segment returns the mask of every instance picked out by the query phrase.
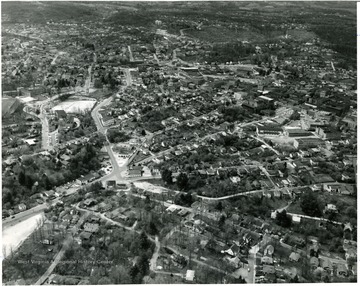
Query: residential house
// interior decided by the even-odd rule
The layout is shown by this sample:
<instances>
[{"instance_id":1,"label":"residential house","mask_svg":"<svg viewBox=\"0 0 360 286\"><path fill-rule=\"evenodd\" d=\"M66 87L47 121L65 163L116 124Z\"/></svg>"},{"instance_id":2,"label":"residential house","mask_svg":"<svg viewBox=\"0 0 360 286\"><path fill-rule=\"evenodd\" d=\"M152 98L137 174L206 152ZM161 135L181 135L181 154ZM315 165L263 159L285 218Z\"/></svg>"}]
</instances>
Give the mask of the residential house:
<instances>
[{"instance_id":1,"label":"residential house","mask_svg":"<svg viewBox=\"0 0 360 286\"><path fill-rule=\"evenodd\" d=\"M274 251L274 247L272 245L268 245L265 249L264 252L264 256L268 256L271 257L273 255Z\"/></svg>"},{"instance_id":2,"label":"residential house","mask_svg":"<svg viewBox=\"0 0 360 286\"><path fill-rule=\"evenodd\" d=\"M298 262L300 260L301 256L299 253L293 252L292 252L289 257L290 262L291 261Z\"/></svg>"},{"instance_id":3,"label":"residential house","mask_svg":"<svg viewBox=\"0 0 360 286\"><path fill-rule=\"evenodd\" d=\"M328 204L325 206L324 213L328 213L331 212L336 213L338 212L337 207L333 204Z\"/></svg>"},{"instance_id":4,"label":"residential house","mask_svg":"<svg viewBox=\"0 0 360 286\"><path fill-rule=\"evenodd\" d=\"M45 238L47 239L43 239L41 242L42 244L47 245L53 245L54 244L54 240L50 238Z\"/></svg>"},{"instance_id":5,"label":"residential house","mask_svg":"<svg viewBox=\"0 0 360 286\"><path fill-rule=\"evenodd\" d=\"M88 223L88 222L84 224L84 231L86 232L93 233L97 233L99 230L99 224Z\"/></svg>"},{"instance_id":6,"label":"residential house","mask_svg":"<svg viewBox=\"0 0 360 286\"><path fill-rule=\"evenodd\" d=\"M90 207L96 204L98 202L94 199L92 198L88 198L90 199L87 199L83 202L84 206L89 207Z\"/></svg>"},{"instance_id":7,"label":"residential house","mask_svg":"<svg viewBox=\"0 0 360 286\"><path fill-rule=\"evenodd\" d=\"M227 250L225 251L223 251L231 256L237 256L240 251L240 247L238 245L234 244Z\"/></svg>"},{"instance_id":8,"label":"residential house","mask_svg":"<svg viewBox=\"0 0 360 286\"><path fill-rule=\"evenodd\" d=\"M116 188L116 181L114 180L110 180L106 182L106 187L108 190L112 190Z\"/></svg>"},{"instance_id":9,"label":"residential house","mask_svg":"<svg viewBox=\"0 0 360 286\"><path fill-rule=\"evenodd\" d=\"M55 192L56 191L51 190L43 192L43 194L44 194L46 198L50 199L54 199L56 197Z\"/></svg>"},{"instance_id":10,"label":"residential house","mask_svg":"<svg viewBox=\"0 0 360 286\"><path fill-rule=\"evenodd\" d=\"M187 270L185 278L185 281L189 283L194 283L195 281L195 271L193 270L189 270L191 269Z\"/></svg>"},{"instance_id":11,"label":"residential house","mask_svg":"<svg viewBox=\"0 0 360 286\"><path fill-rule=\"evenodd\" d=\"M67 117L67 113L63 110L56 110L54 111L55 113L56 118L61 119L65 119Z\"/></svg>"},{"instance_id":12,"label":"residential house","mask_svg":"<svg viewBox=\"0 0 360 286\"><path fill-rule=\"evenodd\" d=\"M337 276L342 277L347 277L348 275L348 271L345 264L336 264L336 272Z\"/></svg>"},{"instance_id":13,"label":"residential house","mask_svg":"<svg viewBox=\"0 0 360 286\"><path fill-rule=\"evenodd\" d=\"M20 212L25 211L27 208L25 204L23 203L22 203L17 206L17 207Z\"/></svg>"},{"instance_id":14,"label":"residential house","mask_svg":"<svg viewBox=\"0 0 360 286\"><path fill-rule=\"evenodd\" d=\"M263 265L263 273L266 274L275 274L275 267L272 265Z\"/></svg>"},{"instance_id":15,"label":"residential house","mask_svg":"<svg viewBox=\"0 0 360 286\"><path fill-rule=\"evenodd\" d=\"M270 265L273 264L273 260L272 258L268 256L265 256L261 258L261 262L262 264L266 264Z\"/></svg>"},{"instance_id":16,"label":"residential house","mask_svg":"<svg viewBox=\"0 0 360 286\"><path fill-rule=\"evenodd\" d=\"M312 269L316 269L319 265L319 260L318 258L313 256L314 257L310 257L310 264L312 268Z\"/></svg>"},{"instance_id":17,"label":"residential house","mask_svg":"<svg viewBox=\"0 0 360 286\"><path fill-rule=\"evenodd\" d=\"M323 269L327 271L331 271L332 267L332 264L329 258L325 257L321 258L319 261L320 265Z\"/></svg>"},{"instance_id":18,"label":"residential house","mask_svg":"<svg viewBox=\"0 0 360 286\"><path fill-rule=\"evenodd\" d=\"M80 234L80 237L83 242L84 240L87 241L91 238L92 234L92 233L84 231Z\"/></svg>"}]
</instances>

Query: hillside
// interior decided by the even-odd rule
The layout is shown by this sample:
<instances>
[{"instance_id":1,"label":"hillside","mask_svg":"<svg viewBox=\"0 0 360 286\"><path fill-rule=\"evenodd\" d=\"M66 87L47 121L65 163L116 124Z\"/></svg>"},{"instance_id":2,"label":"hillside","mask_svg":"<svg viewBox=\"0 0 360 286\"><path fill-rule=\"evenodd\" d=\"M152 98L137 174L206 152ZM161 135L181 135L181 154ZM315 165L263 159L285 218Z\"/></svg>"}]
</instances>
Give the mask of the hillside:
<instances>
[{"instance_id":1,"label":"hillside","mask_svg":"<svg viewBox=\"0 0 360 286\"><path fill-rule=\"evenodd\" d=\"M12 98L2 98L2 117L5 118L11 115L16 112L21 105L20 101L18 99Z\"/></svg>"}]
</instances>

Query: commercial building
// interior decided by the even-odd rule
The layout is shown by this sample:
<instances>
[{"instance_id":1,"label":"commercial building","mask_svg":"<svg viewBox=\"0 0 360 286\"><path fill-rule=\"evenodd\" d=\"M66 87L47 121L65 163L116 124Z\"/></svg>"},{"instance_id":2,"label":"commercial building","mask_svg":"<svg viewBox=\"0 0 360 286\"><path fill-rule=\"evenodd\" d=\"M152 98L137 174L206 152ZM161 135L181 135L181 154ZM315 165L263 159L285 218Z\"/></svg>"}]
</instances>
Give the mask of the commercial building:
<instances>
[{"instance_id":1,"label":"commercial building","mask_svg":"<svg viewBox=\"0 0 360 286\"><path fill-rule=\"evenodd\" d=\"M306 148L317 147L321 146L321 147L325 146L325 142L320 139L316 138L298 138L300 139L295 139L293 144L296 149L302 149Z\"/></svg>"}]
</instances>

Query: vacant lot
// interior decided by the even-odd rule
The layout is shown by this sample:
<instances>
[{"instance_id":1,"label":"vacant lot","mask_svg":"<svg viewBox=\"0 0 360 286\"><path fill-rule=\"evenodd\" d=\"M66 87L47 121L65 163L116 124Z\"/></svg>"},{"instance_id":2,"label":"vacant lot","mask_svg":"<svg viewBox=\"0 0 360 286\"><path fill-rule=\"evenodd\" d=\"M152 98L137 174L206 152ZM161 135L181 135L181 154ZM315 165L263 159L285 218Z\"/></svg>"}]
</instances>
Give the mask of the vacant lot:
<instances>
[{"instance_id":1,"label":"vacant lot","mask_svg":"<svg viewBox=\"0 0 360 286\"><path fill-rule=\"evenodd\" d=\"M90 100L68 100L63 102L62 102L52 108L52 110L63 110L67 113L85 113L86 111L90 111L92 108L96 103L96 101Z\"/></svg>"},{"instance_id":2,"label":"vacant lot","mask_svg":"<svg viewBox=\"0 0 360 286\"><path fill-rule=\"evenodd\" d=\"M2 234L2 238L3 248L6 252L2 254L6 257L12 252L10 251L15 251L25 240L37 227L37 221L41 219L44 216L41 214L37 214L39 215L34 216L19 223L9 227L3 230Z\"/></svg>"}]
</instances>

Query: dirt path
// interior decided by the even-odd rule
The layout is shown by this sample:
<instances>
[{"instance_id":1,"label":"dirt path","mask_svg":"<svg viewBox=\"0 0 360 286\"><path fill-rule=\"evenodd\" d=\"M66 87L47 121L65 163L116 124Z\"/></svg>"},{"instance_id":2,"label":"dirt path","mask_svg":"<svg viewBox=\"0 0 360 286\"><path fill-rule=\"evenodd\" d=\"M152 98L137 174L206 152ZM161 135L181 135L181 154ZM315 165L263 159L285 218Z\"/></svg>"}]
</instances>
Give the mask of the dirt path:
<instances>
[{"instance_id":1,"label":"dirt path","mask_svg":"<svg viewBox=\"0 0 360 286\"><path fill-rule=\"evenodd\" d=\"M152 257L150 261L150 270L154 272L156 272L156 270L157 258L158 258L161 245L159 241L159 240L158 236L155 236L155 249Z\"/></svg>"}]
</instances>

